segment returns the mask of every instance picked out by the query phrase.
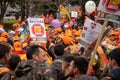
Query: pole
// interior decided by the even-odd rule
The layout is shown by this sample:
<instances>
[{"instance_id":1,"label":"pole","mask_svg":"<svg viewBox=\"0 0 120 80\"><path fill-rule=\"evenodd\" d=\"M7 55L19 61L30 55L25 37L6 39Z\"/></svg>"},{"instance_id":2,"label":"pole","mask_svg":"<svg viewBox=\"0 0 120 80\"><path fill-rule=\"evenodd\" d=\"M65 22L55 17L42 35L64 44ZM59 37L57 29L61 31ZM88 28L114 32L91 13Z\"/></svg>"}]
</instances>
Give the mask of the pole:
<instances>
[{"instance_id":1,"label":"pole","mask_svg":"<svg viewBox=\"0 0 120 80\"><path fill-rule=\"evenodd\" d=\"M89 74L90 70L92 67L93 60L97 51L97 49L100 43L105 30L105 28L107 25L108 21L106 20L105 22L104 20L103 27L99 36L96 43L95 47L93 51L93 54L90 60L88 67L87 74Z\"/></svg>"}]
</instances>

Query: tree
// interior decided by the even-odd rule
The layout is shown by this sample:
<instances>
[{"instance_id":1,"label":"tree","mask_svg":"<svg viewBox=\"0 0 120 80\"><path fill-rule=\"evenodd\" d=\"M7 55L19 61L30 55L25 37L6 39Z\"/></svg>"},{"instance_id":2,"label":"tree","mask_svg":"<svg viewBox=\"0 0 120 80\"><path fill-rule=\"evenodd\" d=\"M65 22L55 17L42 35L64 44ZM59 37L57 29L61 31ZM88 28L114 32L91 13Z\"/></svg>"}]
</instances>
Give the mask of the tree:
<instances>
[{"instance_id":1,"label":"tree","mask_svg":"<svg viewBox=\"0 0 120 80\"><path fill-rule=\"evenodd\" d=\"M0 0L0 24L4 23L3 22L4 15L7 9L8 5L9 5L15 1L13 0Z\"/></svg>"},{"instance_id":2,"label":"tree","mask_svg":"<svg viewBox=\"0 0 120 80\"><path fill-rule=\"evenodd\" d=\"M33 0L32 3L34 5L33 8L33 12L36 12L37 14L41 13L48 14L52 13L55 14L59 8L61 4L63 5L67 5L69 2L69 0Z\"/></svg>"}]
</instances>

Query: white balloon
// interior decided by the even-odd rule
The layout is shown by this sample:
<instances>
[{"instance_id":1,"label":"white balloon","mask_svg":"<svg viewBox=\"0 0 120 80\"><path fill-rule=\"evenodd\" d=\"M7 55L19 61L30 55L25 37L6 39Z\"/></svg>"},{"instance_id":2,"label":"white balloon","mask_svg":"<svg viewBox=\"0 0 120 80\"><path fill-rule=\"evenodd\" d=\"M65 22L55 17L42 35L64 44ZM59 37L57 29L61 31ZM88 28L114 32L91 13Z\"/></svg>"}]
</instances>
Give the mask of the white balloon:
<instances>
[{"instance_id":1,"label":"white balloon","mask_svg":"<svg viewBox=\"0 0 120 80\"><path fill-rule=\"evenodd\" d=\"M91 12L95 11L96 5L94 1L88 1L87 3L86 1L85 8L87 13L93 13Z\"/></svg>"}]
</instances>

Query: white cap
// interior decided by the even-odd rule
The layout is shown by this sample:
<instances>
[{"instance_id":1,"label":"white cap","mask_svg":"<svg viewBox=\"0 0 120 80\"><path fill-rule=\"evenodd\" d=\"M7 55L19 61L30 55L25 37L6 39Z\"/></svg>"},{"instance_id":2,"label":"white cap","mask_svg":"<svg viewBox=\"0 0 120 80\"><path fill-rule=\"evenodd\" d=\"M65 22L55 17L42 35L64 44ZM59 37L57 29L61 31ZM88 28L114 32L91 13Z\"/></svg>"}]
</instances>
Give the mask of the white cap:
<instances>
[{"instance_id":1,"label":"white cap","mask_svg":"<svg viewBox=\"0 0 120 80\"><path fill-rule=\"evenodd\" d=\"M14 36L15 33L12 29L9 33L9 34L13 34Z\"/></svg>"},{"instance_id":2,"label":"white cap","mask_svg":"<svg viewBox=\"0 0 120 80\"><path fill-rule=\"evenodd\" d=\"M64 25L64 28L68 28L68 25Z\"/></svg>"},{"instance_id":3,"label":"white cap","mask_svg":"<svg viewBox=\"0 0 120 80\"><path fill-rule=\"evenodd\" d=\"M19 28L18 31L21 32L25 29L22 28Z\"/></svg>"},{"instance_id":4,"label":"white cap","mask_svg":"<svg viewBox=\"0 0 120 80\"><path fill-rule=\"evenodd\" d=\"M5 30L2 28L0 28L0 33L4 32Z\"/></svg>"}]
</instances>

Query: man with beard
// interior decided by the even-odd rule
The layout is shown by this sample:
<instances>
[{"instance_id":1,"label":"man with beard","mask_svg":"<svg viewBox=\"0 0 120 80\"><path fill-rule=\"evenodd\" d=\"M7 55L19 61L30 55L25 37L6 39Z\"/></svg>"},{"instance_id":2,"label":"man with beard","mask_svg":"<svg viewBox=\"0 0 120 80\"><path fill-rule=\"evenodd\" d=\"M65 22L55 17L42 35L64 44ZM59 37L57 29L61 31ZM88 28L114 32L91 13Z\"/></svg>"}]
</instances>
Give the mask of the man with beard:
<instances>
[{"instance_id":1,"label":"man with beard","mask_svg":"<svg viewBox=\"0 0 120 80\"><path fill-rule=\"evenodd\" d=\"M73 74L69 73L69 69L70 63L74 58L74 56L70 54L68 55L67 55L63 57L62 66L62 70L63 76L62 80L72 80L73 78L72 79L72 75Z\"/></svg>"},{"instance_id":2,"label":"man with beard","mask_svg":"<svg viewBox=\"0 0 120 80\"><path fill-rule=\"evenodd\" d=\"M113 50L109 53L108 58L109 56L109 64L110 72L101 80L120 80L120 48L117 48Z\"/></svg>"},{"instance_id":3,"label":"man with beard","mask_svg":"<svg viewBox=\"0 0 120 80\"><path fill-rule=\"evenodd\" d=\"M98 80L96 77L92 76L90 76L86 75L86 74L88 67L88 62L85 58L77 56L78 57L76 57L72 60L70 64L69 69L70 72L69 73L73 74L74 80Z\"/></svg>"},{"instance_id":4,"label":"man with beard","mask_svg":"<svg viewBox=\"0 0 120 80\"><path fill-rule=\"evenodd\" d=\"M8 67L9 67L8 63L10 58L11 50L10 45L6 43L0 42L0 80L6 80L2 78L11 71L9 69Z\"/></svg>"}]
</instances>

